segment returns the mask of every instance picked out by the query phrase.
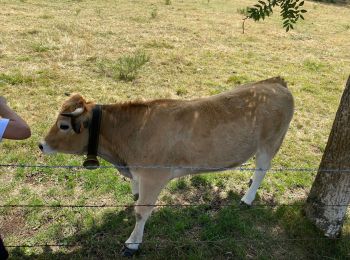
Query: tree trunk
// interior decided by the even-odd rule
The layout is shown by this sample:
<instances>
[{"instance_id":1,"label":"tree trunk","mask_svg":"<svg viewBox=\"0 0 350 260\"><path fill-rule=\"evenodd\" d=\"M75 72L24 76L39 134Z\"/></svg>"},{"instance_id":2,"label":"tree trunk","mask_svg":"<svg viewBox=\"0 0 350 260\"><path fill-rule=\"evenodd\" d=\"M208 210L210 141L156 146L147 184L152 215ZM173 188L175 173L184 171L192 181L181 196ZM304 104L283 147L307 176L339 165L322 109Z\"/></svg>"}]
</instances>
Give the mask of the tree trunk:
<instances>
[{"instance_id":1,"label":"tree trunk","mask_svg":"<svg viewBox=\"0 0 350 260\"><path fill-rule=\"evenodd\" d=\"M306 203L305 209L305 213L316 226L324 232L325 236L332 238L336 238L340 235L341 229L346 215L347 207L350 201L350 76L349 76L333 125L323 157L317 174Z\"/></svg>"}]
</instances>

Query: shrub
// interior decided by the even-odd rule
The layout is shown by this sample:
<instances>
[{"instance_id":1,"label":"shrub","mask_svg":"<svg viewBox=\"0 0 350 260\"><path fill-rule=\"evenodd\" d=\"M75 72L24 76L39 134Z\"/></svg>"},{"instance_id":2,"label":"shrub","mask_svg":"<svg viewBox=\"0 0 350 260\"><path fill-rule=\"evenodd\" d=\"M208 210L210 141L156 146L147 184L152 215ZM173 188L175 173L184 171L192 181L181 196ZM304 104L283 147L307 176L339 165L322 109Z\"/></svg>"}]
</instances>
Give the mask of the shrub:
<instances>
[{"instance_id":1,"label":"shrub","mask_svg":"<svg viewBox=\"0 0 350 260\"><path fill-rule=\"evenodd\" d=\"M102 73L107 76L111 77L116 80L120 80L129 81L134 80L137 75L138 71L143 65L149 61L149 56L145 52L141 51L137 51L136 53L119 58L118 60L114 62L109 60L105 60L99 61L97 65Z\"/></svg>"}]
</instances>

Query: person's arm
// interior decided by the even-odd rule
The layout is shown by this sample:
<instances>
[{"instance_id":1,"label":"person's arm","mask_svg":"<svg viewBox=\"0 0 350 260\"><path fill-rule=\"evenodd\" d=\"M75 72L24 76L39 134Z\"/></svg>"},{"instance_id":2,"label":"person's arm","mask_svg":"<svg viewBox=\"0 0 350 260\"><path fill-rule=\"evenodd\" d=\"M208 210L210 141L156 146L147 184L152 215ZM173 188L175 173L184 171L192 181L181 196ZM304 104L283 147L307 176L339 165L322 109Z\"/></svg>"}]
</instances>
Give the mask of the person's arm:
<instances>
[{"instance_id":1,"label":"person's arm","mask_svg":"<svg viewBox=\"0 0 350 260\"><path fill-rule=\"evenodd\" d=\"M20 140L28 138L31 136L31 132L29 127L25 121L19 116L10 108L7 105L6 99L4 97L0 96L0 115L1 117L9 119L9 121L5 131L3 135L3 138L10 139Z\"/></svg>"}]
</instances>

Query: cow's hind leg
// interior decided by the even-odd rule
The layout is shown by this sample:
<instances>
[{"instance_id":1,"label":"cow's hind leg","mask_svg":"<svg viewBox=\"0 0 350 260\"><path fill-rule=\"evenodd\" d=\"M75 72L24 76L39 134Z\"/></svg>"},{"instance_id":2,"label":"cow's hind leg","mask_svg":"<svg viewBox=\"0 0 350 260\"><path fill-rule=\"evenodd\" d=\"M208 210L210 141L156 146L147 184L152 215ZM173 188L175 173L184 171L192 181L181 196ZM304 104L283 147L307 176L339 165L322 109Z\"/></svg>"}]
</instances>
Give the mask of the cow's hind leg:
<instances>
[{"instance_id":1,"label":"cow's hind leg","mask_svg":"<svg viewBox=\"0 0 350 260\"><path fill-rule=\"evenodd\" d=\"M254 200L258 189L268 169L270 168L271 162L273 156L272 154L265 151L258 151L256 155L256 169L253 176L251 183L251 184L248 190L241 200L241 203L249 205L251 205L253 201Z\"/></svg>"},{"instance_id":2,"label":"cow's hind leg","mask_svg":"<svg viewBox=\"0 0 350 260\"><path fill-rule=\"evenodd\" d=\"M165 174L162 176L156 177L154 173L150 173L149 176L145 177L141 176L138 180L139 180L139 198L135 205L136 223L133 231L130 236L125 243L125 245L122 251L123 256L131 256L138 250L140 245L142 241L144 229L145 224L151 213L157 200L159 193L169 180Z\"/></svg>"}]
</instances>

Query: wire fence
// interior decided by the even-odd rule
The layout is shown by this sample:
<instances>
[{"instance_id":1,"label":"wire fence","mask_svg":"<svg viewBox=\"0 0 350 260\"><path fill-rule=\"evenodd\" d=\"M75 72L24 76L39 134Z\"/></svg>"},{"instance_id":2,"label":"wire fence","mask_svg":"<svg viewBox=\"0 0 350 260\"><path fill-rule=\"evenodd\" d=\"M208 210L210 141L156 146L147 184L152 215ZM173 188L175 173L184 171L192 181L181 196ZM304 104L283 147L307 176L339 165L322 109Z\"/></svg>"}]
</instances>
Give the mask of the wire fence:
<instances>
[{"instance_id":1,"label":"wire fence","mask_svg":"<svg viewBox=\"0 0 350 260\"><path fill-rule=\"evenodd\" d=\"M231 207L237 205L232 203L210 204L197 203L193 204L137 204L139 205L131 204L117 204L109 205L105 204L99 205L65 205L54 203L48 204L14 204L0 205L0 208L26 208L24 207L33 208L127 208L136 206L141 207L151 206L154 207L193 207L197 206L218 207ZM95 169L117 169L115 168L124 169L172 169L200 171L228 171L226 170L244 172L264 171L268 169L261 169L245 167L214 167L202 166L170 165L127 165L129 166L121 165L101 165L93 168ZM54 165L32 164L0 164L0 168L34 168L57 169L87 169L83 166L77 165ZM350 169L330 169L308 168L271 168L267 170L270 172L307 172L350 173ZM303 204L278 204L271 203L267 204L254 204L254 207L246 207L246 209L254 209L270 207L276 207L280 206L287 207L300 207L305 205ZM344 207L349 205L341 204L331 204L327 205L321 205L324 207ZM242 211L242 208L238 209Z\"/></svg>"},{"instance_id":2,"label":"wire fence","mask_svg":"<svg viewBox=\"0 0 350 260\"><path fill-rule=\"evenodd\" d=\"M198 207L202 206L203 207L215 208L228 207L235 207L239 204L227 203L214 204L202 203L197 203L193 204L122 204L100 205L77 205L61 204L53 205L41 204L37 205L25 204L16 204L0 205L0 208L120 208L143 207ZM235 210L255 210L263 208L289 207L302 207L306 204L299 203L297 204L253 204L252 206L246 205L242 205L242 207L235 208ZM344 207L348 206L348 204L323 204L322 207Z\"/></svg>"},{"instance_id":3,"label":"wire fence","mask_svg":"<svg viewBox=\"0 0 350 260\"><path fill-rule=\"evenodd\" d=\"M350 169L347 168L343 169L331 169L309 168L284 167L278 168L274 168L264 169L260 168L238 167L219 167L199 166L177 165L122 165L102 165L94 167L91 168L95 169L157 169L183 170L206 171L228 171L226 170L235 171L241 171L239 172L248 171L258 171L281 172L331 172L350 173ZM86 169L86 167L78 165L54 165L16 164L0 164L0 167L6 168L36 168L67 169Z\"/></svg>"},{"instance_id":4,"label":"wire fence","mask_svg":"<svg viewBox=\"0 0 350 260\"><path fill-rule=\"evenodd\" d=\"M0 208L117 208L144 207L202 207L216 208L227 207L232 207L231 210L243 211L248 210L259 210L267 208L284 207L303 207L305 203L292 203L294 204L278 203L255 204L251 207L246 205L243 207L238 207L236 203L199 203L177 204L114 204L84 205L61 204L54 202L50 204L12 204L0 205ZM194 166L178 166L156 165L115 165L111 166L103 165L102 166L94 167L94 169L113 169L117 168L122 169L179 169L195 171L228 171L226 170L243 172L264 171L268 169L260 169L245 167L216 167ZM52 165L30 164L0 164L0 168L30 168L63 169L85 169L85 167L77 165ZM350 169L330 169L308 168L270 168L268 172L317 172L340 173L349 173ZM8 248L30 248L53 247L77 247L86 245L81 243L51 243L49 244L23 244L15 245L11 244L5 246ZM307 238L280 238L275 241L297 241L301 242L306 241L327 241L331 239L324 237L311 237ZM192 240L188 243L195 244L219 244L228 239L221 239L219 240ZM171 241L146 241L141 244L168 244L172 245L181 244L184 242L178 241ZM230 239L231 242L261 242L263 239ZM344 204L331 204L327 205L321 205L324 207L344 207L349 206ZM350 238L336 238L331 241L344 240L348 240L350 243ZM117 242L121 245L125 245L125 243ZM139 243L130 243L134 245Z\"/></svg>"}]
</instances>

